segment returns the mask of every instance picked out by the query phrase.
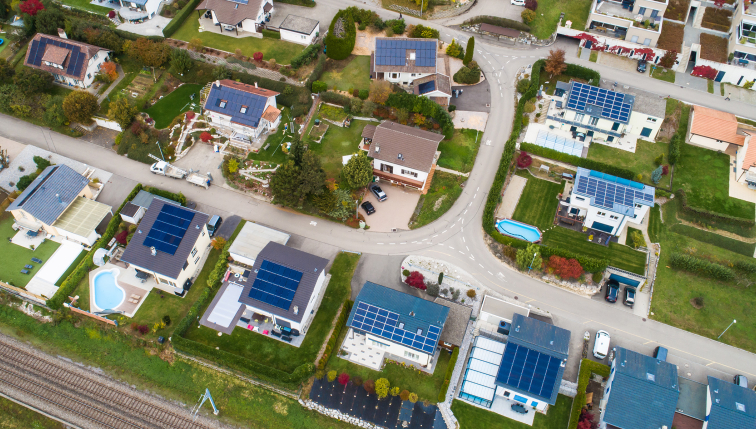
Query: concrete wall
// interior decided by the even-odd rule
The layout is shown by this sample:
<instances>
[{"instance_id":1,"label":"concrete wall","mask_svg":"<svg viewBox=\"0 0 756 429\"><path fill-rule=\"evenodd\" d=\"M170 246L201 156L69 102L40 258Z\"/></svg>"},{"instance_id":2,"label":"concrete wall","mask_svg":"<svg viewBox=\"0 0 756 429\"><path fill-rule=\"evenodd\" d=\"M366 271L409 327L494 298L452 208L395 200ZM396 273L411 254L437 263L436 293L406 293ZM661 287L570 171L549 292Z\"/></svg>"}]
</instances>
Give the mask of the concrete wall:
<instances>
[{"instance_id":1,"label":"concrete wall","mask_svg":"<svg viewBox=\"0 0 756 429\"><path fill-rule=\"evenodd\" d=\"M513 391L501 386L496 386L495 394L507 399L507 400L525 405L525 406L534 408L540 411L545 411L548 406L548 404L541 399L537 399L521 393ZM525 402L515 399L515 396L524 398Z\"/></svg>"},{"instance_id":2,"label":"concrete wall","mask_svg":"<svg viewBox=\"0 0 756 429\"><path fill-rule=\"evenodd\" d=\"M93 119L98 126L116 131L123 131L120 125L116 122L112 120L105 118L97 117L93 117Z\"/></svg>"}]
</instances>

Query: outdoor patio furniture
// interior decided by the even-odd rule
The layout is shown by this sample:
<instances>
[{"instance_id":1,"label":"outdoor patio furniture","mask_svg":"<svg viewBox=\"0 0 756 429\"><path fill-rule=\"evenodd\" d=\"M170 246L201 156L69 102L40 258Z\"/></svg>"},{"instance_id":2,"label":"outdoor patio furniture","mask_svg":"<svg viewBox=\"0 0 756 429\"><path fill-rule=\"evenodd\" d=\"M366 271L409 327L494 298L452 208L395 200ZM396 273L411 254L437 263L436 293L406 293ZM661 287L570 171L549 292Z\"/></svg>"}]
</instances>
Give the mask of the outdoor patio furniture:
<instances>
[{"instance_id":1,"label":"outdoor patio furniture","mask_svg":"<svg viewBox=\"0 0 756 429\"><path fill-rule=\"evenodd\" d=\"M30 237L36 237L38 235L38 231L27 231L27 233L26 235Z\"/></svg>"},{"instance_id":2,"label":"outdoor patio furniture","mask_svg":"<svg viewBox=\"0 0 756 429\"><path fill-rule=\"evenodd\" d=\"M30 270L34 268L34 266L29 264L27 265L26 265L23 267Z\"/></svg>"},{"instance_id":3,"label":"outdoor patio furniture","mask_svg":"<svg viewBox=\"0 0 756 429\"><path fill-rule=\"evenodd\" d=\"M517 413L522 414L526 414L529 412L528 411L522 404L518 404L516 403L511 405L511 409Z\"/></svg>"},{"instance_id":4,"label":"outdoor patio furniture","mask_svg":"<svg viewBox=\"0 0 756 429\"><path fill-rule=\"evenodd\" d=\"M245 323L248 324L250 323L250 319L249 318L241 317L240 320Z\"/></svg>"},{"instance_id":5,"label":"outdoor patio furniture","mask_svg":"<svg viewBox=\"0 0 756 429\"><path fill-rule=\"evenodd\" d=\"M295 336L295 337L300 335L299 331L296 329L291 329L291 336Z\"/></svg>"},{"instance_id":6,"label":"outdoor patio furniture","mask_svg":"<svg viewBox=\"0 0 756 429\"><path fill-rule=\"evenodd\" d=\"M22 274L29 274L30 272L31 271L25 269L20 271Z\"/></svg>"},{"instance_id":7,"label":"outdoor patio furniture","mask_svg":"<svg viewBox=\"0 0 756 429\"><path fill-rule=\"evenodd\" d=\"M41 264L44 262L41 259L34 257L30 259L33 260L31 261L39 264Z\"/></svg>"},{"instance_id":8,"label":"outdoor patio furniture","mask_svg":"<svg viewBox=\"0 0 756 429\"><path fill-rule=\"evenodd\" d=\"M133 304L138 304L139 301L135 299L131 298L128 301Z\"/></svg>"},{"instance_id":9,"label":"outdoor patio furniture","mask_svg":"<svg viewBox=\"0 0 756 429\"><path fill-rule=\"evenodd\" d=\"M263 333L264 335L268 335L269 334L269 330L264 330Z\"/></svg>"},{"instance_id":10,"label":"outdoor patio furniture","mask_svg":"<svg viewBox=\"0 0 756 429\"><path fill-rule=\"evenodd\" d=\"M286 335L282 335L281 338L283 340L290 343L292 339L290 336Z\"/></svg>"},{"instance_id":11,"label":"outdoor patio furniture","mask_svg":"<svg viewBox=\"0 0 756 429\"><path fill-rule=\"evenodd\" d=\"M141 297L140 295L132 294L131 297L133 299L139 300Z\"/></svg>"},{"instance_id":12,"label":"outdoor patio furniture","mask_svg":"<svg viewBox=\"0 0 756 429\"><path fill-rule=\"evenodd\" d=\"M275 331L272 331L272 335L277 337L281 337L281 333L277 331L273 330Z\"/></svg>"}]
</instances>

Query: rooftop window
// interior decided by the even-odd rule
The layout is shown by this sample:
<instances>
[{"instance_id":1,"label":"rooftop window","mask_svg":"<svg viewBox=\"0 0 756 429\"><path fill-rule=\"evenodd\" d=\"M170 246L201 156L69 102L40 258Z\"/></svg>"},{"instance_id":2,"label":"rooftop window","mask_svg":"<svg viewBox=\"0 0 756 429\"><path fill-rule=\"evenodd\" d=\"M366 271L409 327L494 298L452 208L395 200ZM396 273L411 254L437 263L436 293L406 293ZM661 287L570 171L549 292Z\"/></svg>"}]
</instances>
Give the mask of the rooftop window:
<instances>
[{"instance_id":1,"label":"rooftop window","mask_svg":"<svg viewBox=\"0 0 756 429\"><path fill-rule=\"evenodd\" d=\"M244 114L245 113L247 112L248 106L241 106L240 113Z\"/></svg>"},{"instance_id":2,"label":"rooftop window","mask_svg":"<svg viewBox=\"0 0 756 429\"><path fill-rule=\"evenodd\" d=\"M225 100L220 100L218 106L221 108L225 108L227 104L227 101Z\"/></svg>"}]
</instances>

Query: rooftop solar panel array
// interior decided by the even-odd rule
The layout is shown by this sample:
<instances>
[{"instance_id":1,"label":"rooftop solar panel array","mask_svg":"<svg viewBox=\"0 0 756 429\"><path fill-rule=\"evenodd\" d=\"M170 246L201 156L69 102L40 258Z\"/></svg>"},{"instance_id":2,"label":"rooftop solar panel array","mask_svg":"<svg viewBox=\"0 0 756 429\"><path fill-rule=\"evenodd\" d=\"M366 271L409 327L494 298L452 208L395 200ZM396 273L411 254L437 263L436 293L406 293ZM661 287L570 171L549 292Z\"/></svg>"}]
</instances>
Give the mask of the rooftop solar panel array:
<instances>
[{"instance_id":1,"label":"rooftop solar panel array","mask_svg":"<svg viewBox=\"0 0 756 429\"><path fill-rule=\"evenodd\" d=\"M570 91L567 107L574 110L585 112L587 105L594 105L602 108L601 115L605 119L627 123L631 113L633 105L630 98L626 98L625 94L577 82L572 82L572 87Z\"/></svg>"},{"instance_id":2,"label":"rooftop solar panel array","mask_svg":"<svg viewBox=\"0 0 756 429\"><path fill-rule=\"evenodd\" d=\"M206 106L210 110L231 116L231 121L252 127L257 127L265 109L267 98L259 95L246 92L237 89L224 86L218 87L213 84ZM244 106L246 110L242 112Z\"/></svg>"},{"instance_id":3,"label":"rooftop solar panel array","mask_svg":"<svg viewBox=\"0 0 756 429\"><path fill-rule=\"evenodd\" d=\"M437 46L435 41L401 40L389 40L377 39L376 43L375 60L377 65L400 66L406 66L409 57L407 50L415 50L415 65L421 67L435 67L436 63L436 48Z\"/></svg>"},{"instance_id":4,"label":"rooftop solar panel array","mask_svg":"<svg viewBox=\"0 0 756 429\"><path fill-rule=\"evenodd\" d=\"M352 323L352 327L404 345L428 353L433 353L441 333L441 329L434 325L430 325L425 333L411 332L399 327L399 314L362 302L359 302Z\"/></svg>"},{"instance_id":5,"label":"rooftop solar panel array","mask_svg":"<svg viewBox=\"0 0 756 429\"><path fill-rule=\"evenodd\" d=\"M290 308L292 301L302 279L303 273L269 261L264 259L261 265L257 272L256 278L249 293L249 297L285 310Z\"/></svg>"},{"instance_id":6,"label":"rooftop solar panel array","mask_svg":"<svg viewBox=\"0 0 756 429\"><path fill-rule=\"evenodd\" d=\"M426 93L434 91L436 89L435 82L436 81L428 81L430 82L426 82L419 85L419 93L422 94L426 94Z\"/></svg>"},{"instance_id":7,"label":"rooftop solar panel array","mask_svg":"<svg viewBox=\"0 0 756 429\"><path fill-rule=\"evenodd\" d=\"M578 176L577 181L577 193L588 196L593 197L595 205L609 209L613 209L615 204L633 208L636 201L644 203L647 205L653 205L654 197L653 187L650 193L645 189L641 189L635 188L621 184L608 182L594 177Z\"/></svg>"},{"instance_id":8,"label":"rooftop solar panel array","mask_svg":"<svg viewBox=\"0 0 756 429\"><path fill-rule=\"evenodd\" d=\"M81 51L80 47L60 40L43 37L38 40L33 40L31 46L28 58L28 63L40 67L47 45L59 46L70 51L68 62L65 68L65 74L73 76L80 76L86 57L86 53Z\"/></svg>"},{"instance_id":9,"label":"rooftop solar panel array","mask_svg":"<svg viewBox=\"0 0 756 429\"><path fill-rule=\"evenodd\" d=\"M178 207L167 204L164 205L143 243L146 246L153 247L158 251L174 255L194 217L194 213Z\"/></svg>"},{"instance_id":10,"label":"rooftop solar panel array","mask_svg":"<svg viewBox=\"0 0 756 429\"><path fill-rule=\"evenodd\" d=\"M551 398L554 389L557 384L557 378L562 360L510 342L506 346L497 377L497 381L544 398Z\"/></svg>"}]
</instances>

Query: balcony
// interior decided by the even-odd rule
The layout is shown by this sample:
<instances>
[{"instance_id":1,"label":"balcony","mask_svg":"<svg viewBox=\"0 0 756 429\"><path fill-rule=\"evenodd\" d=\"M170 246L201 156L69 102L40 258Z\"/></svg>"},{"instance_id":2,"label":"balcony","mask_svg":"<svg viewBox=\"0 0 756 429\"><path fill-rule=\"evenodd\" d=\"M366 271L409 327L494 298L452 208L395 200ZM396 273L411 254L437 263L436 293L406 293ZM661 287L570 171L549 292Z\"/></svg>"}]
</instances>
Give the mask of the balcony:
<instances>
[{"instance_id":1,"label":"balcony","mask_svg":"<svg viewBox=\"0 0 756 429\"><path fill-rule=\"evenodd\" d=\"M654 17L649 17L638 14L618 3L607 1L602 1L594 6L593 13L613 18L615 20L608 20L607 24L612 24L615 26L631 26L642 29L655 32L660 32L661 28L661 15ZM622 20L622 23L617 22L617 19ZM619 30L615 28L615 32Z\"/></svg>"}]
</instances>

